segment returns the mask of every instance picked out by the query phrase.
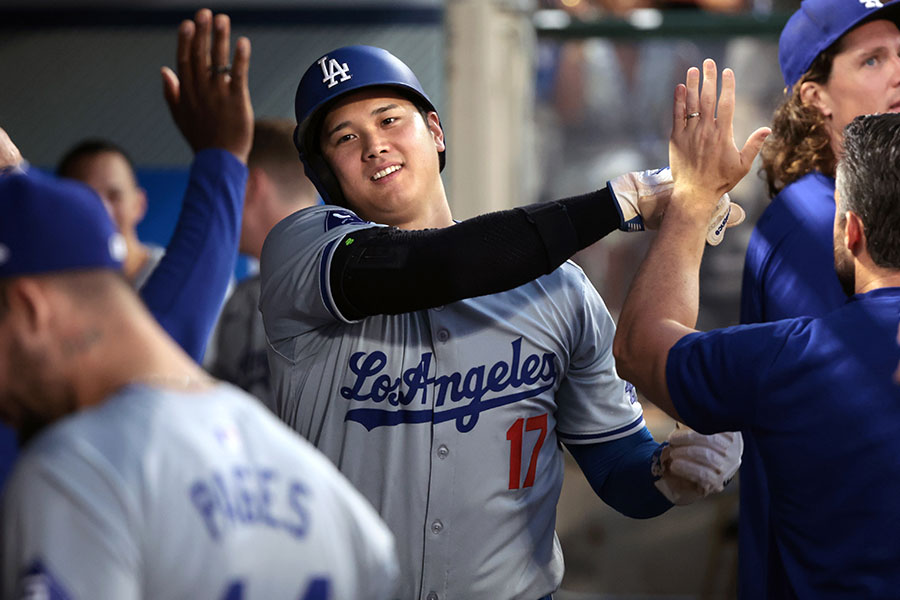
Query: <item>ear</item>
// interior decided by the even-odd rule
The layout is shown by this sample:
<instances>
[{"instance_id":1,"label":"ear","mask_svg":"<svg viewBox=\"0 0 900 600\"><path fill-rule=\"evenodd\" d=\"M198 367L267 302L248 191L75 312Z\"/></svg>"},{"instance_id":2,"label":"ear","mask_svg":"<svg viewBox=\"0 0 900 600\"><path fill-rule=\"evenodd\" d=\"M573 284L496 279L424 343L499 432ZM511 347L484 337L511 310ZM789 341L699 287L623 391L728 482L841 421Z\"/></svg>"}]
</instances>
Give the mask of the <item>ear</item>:
<instances>
[{"instance_id":1,"label":"ear","mask_svg":"<svg viewBox=\"0 0 900 600\"><path fill-rule=\"evenodd\" d=\"M19 315L15 322L21 333L33 339L46 332L52 319L53 312L50 299L44 286L32 277L22 277L12 281L7 290L10 315Z\"/></svg>"},{"instance_id":2,"label":"ear","mask_svg":"<svg viewBox=\"0 0 900 600\"><path fill-rule=\"evenodd\" d=\"M136 194L137 192L137 201L138 203L136 209L137 213L135 223L142 221L146 214L148 208L148 204L146 191L142 188L138 188Z\"/></svg>"},{"instance_id":3,"label":"ear","mask_svg":"<svg viewBox=\"0 0 900 600\"><path fill-rule=\"evenodd\" d=\"M854 256L858 256L860 252L866 249L866 238L863 224L859 216L852 211L846 211L845 216L844 235L844 239L846 246Z\"/></svg>"},{"instance_id":4,"label":"ear","mask_svg":"<svg viewBox=\"0 0 900 600\"><path fill-rule=\"evenodd\" d=\"M438 115L435 111L430 111L427 115L426 124L431 132L437 151L440 152L445 150L444 135Z\"/></svg>"},{"instance_id":5,"label":"ear","mask_svg":"<svg viewBox=\"0 0 900 600\"><path fill-rule=\"evenodd\" d=\"M248 172L247 186L245 197L245 206L258 204L262 198L266 197L270 190L272 183L264 169L257 167L251 167Z\"/></svg>"},{"instance_id":6,"label":"ear","mask_svg":"<svg viewBox=\"0 0 900 600\"><path fill-rule=\"evenodd\" d=\"M826 118L830 117L833 113L828 93L820 83L807 81L801 84L800 93L800 97L803 104L817 108L822 114Z\"/></svg>"}]
</instances>

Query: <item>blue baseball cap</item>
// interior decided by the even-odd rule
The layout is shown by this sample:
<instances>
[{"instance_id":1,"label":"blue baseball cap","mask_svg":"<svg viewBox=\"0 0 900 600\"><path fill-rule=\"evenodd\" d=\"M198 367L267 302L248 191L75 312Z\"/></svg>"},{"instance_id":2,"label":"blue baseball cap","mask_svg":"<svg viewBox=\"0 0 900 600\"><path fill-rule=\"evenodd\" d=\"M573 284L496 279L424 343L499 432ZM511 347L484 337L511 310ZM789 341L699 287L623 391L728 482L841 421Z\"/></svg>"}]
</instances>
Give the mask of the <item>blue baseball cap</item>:
<instances>
[{"instance_id":1,"label":"blue baseball cap","mask_svg":"<svg viewBox=\"0 0 900 600\"><path fill-rule=\"evenodd\" d=\"M126 251L125 242L113 223L99 196L88 186L71 180L54 178L31 169L26 173L0 176L0 278L78 270L104 268L121 270Z\"/></svg>"},{"instance_id":2,"label":"blue baseball cap","mask_svg":"<svg viewBox=\"0 0 900 600\"><path fill-rule=\"evenodd\" d=\"M790 18L782 31L779 42L779 61L786 86L790 90L809 68L817 56L838 40L842 36L867 20L884 19L897 22L900 15L900 2L883 3L879 0L803 0L799 9Z\"/></svg>"}]
</instances>

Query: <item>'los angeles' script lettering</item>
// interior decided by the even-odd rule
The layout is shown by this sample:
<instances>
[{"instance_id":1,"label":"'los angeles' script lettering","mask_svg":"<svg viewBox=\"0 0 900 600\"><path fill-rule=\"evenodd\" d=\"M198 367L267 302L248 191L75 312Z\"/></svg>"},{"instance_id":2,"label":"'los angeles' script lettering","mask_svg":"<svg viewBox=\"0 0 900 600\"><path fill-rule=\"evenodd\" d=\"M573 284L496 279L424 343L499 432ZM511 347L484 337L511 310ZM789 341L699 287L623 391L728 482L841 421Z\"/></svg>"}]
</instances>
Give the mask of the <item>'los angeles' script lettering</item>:
<instances>
[{"instance_id":1,"label":"'los angeles' script lettering","mask_svg":"<svg viewBox=\"0 0 900 600\"><path fill-rule=\"evenodd\" d=\"M354 353L350 358L348 366L355 379L352 384L339 389L343 398L362 403L371 403L382 407L351 408L346 415L347 420L360 422L370 430L379 426L424 422L441 422L454 419L460 432L470 431L476 423L481 412L537 395L553 387L557 379L556 357L553 353L531 354L522 358L522 337L512 342L510 360L499 360L492 365L476 365L464 373L454 372L438 376L433 371L433 353L423 353L417 365L405 370L398 376L391 368L386 353L379 351ZM415 408L429 406L429 393L433 395L433 408Z\"/></svg>"}]
</instances>

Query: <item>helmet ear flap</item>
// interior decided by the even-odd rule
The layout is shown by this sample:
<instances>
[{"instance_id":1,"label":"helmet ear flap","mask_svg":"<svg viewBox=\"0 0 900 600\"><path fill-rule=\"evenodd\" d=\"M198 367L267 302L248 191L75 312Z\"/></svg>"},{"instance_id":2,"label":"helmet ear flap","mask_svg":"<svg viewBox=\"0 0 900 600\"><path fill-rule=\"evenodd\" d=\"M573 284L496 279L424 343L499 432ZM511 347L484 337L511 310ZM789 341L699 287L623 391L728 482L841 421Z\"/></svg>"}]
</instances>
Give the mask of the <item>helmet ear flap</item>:
<instances>
[{"instance_id":1,"label":"helmet ear flap","mask_svg":"<svg viewBox=\"0 0 900 600\"><path fill-rule=\"evenodd\" d=\"M302 143L300 137L300 129L299 125L295 127L292 138L296 149L298 150L299 157L302 162L303 159L303 154Z\"/></svg>"},{"instance_id":2,"label":"helmet ear flap","mask_svg":"<svg viewBox=\"0 0 900 600\"><path fill-rule=\"evenodd\" d=\"M300 127L298 126L294 129L293 140L298 151L300 160L304 167L304 172L317 189L324 203L337 205L348 208L339 185L331 169L320 152L311 147L313 136L308 136L305 140L301 138Z\"/></svg>"},{"instance_id":3,"label":"helmet ear flap","mask_svg":"<svg viewBox=\"0 0 900 600\"><path fill-rule=\"evenodd\" d=\"M303 163L306 176L310 179L317 189L322 197L323 202L343 207L344 208L350 208L344 197L336 178L322 155L318 153L312 153L306 155L301 151L301 159Z\"/></svg>"}]
</instances>

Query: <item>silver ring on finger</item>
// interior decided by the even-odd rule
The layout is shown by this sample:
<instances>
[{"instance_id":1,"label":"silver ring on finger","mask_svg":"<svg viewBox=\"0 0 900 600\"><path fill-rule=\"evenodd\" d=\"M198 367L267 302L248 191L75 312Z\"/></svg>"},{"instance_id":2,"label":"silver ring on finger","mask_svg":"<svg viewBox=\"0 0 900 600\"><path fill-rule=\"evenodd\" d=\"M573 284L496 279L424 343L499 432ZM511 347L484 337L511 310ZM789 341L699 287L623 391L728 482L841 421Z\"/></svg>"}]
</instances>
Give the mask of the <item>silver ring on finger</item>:
<instances>
[{"instance_id":1,"label":"silver ring on finger","mask_svg":"<svg viewBox=\"0 0 900 600\"><path fill-rule=\"evenodd\" d=\"M701 113L699 112L691 112L693 113L689 113L686 117L687 120L689 120L696 117L699 117Z\"/></svg>"},{"instance_id":2,"label":"silver ring on finger","mask_svg":"<svg viewBox=\"0 0 900 600\"><path fill-rule=\"evenodd\" d=\"M210 72L214 75L231 74L231 65L210 65Z\"/></svg>"}]
</instances>

